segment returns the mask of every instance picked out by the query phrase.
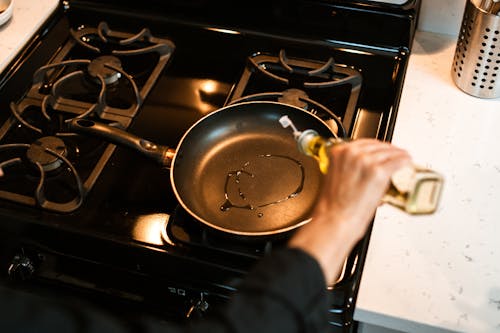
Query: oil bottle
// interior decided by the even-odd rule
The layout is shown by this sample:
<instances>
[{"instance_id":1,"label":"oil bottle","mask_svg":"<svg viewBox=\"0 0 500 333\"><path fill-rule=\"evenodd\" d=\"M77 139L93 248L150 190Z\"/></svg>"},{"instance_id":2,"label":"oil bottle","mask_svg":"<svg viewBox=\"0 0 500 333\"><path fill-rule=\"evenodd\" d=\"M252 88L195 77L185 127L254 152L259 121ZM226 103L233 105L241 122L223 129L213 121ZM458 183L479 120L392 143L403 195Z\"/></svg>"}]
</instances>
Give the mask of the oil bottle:
<instances>
[{"instance_id":1,"label":"oil bottle","mask_svg":"<svg viewBox=\"0 0 500 333\"><path fill-rule=\"evenodd\" d=\"M382 200L384 202L399 208L410 214L431 214L435 212L439 203L443 181L443 177L438 173L429 169L415 165L402 168L394 173L391 178L391 183ZM291 127L298 146L299 151L316 159L321 172L326 173L329 165L328 148L333 145L344 143L344 140L336 137L329 138L325 138L319 135L315 130L309 129L302 131L298 131L288 116L282 116L279 121L283 127Z\"/></svg>"}]
</instances>

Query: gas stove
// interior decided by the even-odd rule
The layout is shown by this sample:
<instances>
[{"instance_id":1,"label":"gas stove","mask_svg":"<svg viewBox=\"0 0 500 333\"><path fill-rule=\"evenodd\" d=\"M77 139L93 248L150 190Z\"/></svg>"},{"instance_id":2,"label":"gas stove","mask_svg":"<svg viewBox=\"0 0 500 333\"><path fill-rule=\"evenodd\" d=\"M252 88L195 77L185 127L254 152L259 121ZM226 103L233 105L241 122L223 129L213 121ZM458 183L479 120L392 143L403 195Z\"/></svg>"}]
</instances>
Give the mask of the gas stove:
<instances>
[{"instance_id":1,"label":"gas stove","mask_svg":"<svg viewBox=\"0 0 500 333\"><path fill-rule=\"evenodd\" d=\"M135 152L93 136L74 133L68 125L73 119L86 119L114 126L156 143L174 148L187 130L203 116L230 104L258 100L275 101L301 107L323 119L339 135L353 138L370 137L390 141L420 5L418 0L399 5L366 1L292 1L252 2L237 9L222 1L201 1L150 2L144 9L131 1L109 1L104 4L90 1L63 1L25 50L0 77L0 164L6 175L0 179L0 263L4 280L17 286L35 286L59 293L79 293L97 303L110 302L127 313L145 313L178 321L205 315L230 298L248 271L260 257L284 245L291 233L269 238L251 238L225 234L202 225L180 207L170 185L169 171ZM332 332L351 332L356 328L352 318L358 284L369 239L368 234L345 260L343 270L336 283L330 287Z\"/></svg>"}]
</instances>

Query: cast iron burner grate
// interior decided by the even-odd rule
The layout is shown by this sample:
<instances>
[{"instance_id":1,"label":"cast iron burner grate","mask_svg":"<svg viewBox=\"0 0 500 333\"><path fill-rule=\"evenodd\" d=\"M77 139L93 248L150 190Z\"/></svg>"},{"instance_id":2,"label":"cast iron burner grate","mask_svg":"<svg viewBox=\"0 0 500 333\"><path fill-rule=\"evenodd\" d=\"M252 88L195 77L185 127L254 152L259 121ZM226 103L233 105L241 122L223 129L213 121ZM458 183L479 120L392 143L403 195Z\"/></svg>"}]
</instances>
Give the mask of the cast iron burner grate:
<instances>
[{"instance_id":1,"label":"cast iron burner grate","mask_svg":"<svg viewBox=\"0 0 500 333\"><path fill-rule=\"evenodd\" d=\"M251 259L258 259L270 253L275 249L285 246L290 236L289 233L281 234L274 237L249 237L230 235L208 227L197 221L186 211L180 206L177 206L172 214L166 222L162 230L162 238L165 243L174 246L184 247L188 249L199 249L203 251L207 251L216 252L222 255L234 255ZM346 284L353 279L360 250L358 246L345 260L342 270L335 284L339 286Z\"/></svg>"},{"instance_id":2,"label":"cast iron burner grate","mask_svg":"<svg viewBox=\"0 0 500 333\"><path fill-rule=\"evenodd\" d=\"M282 245L285 240L281 237L274 240L268 237L256 238L246 238L233 235L227 235L221 232L203 225L199 222L195 221L186 211L179 206L177 206L165 226L162 236L165 242L178 245L192 247L202 248L220 252L233 254L255 259L262 257L263 255L271 252L275 245Z\"/></svg>"},{"instance_id":3,"label":"cast iron burner grate","mask_svg":"<svg viewBox=\"0 0 500 333\"><path fill-rule=\"evenodd\" d=\"M247 64L239 81L228 99L227 104L232 104L240 102L261 100L270 101L276 101L302 108L320 117L340 135L344 136L351 128L362 83L362 77L359 71L352 67L335 63L335 60L331 57L324 62L308 59L295 58L287 57L285 49L281 49L278 55L263 53L257 53L247 58Z\"/></svg>"},{"instance_id":4,"label":"cast iron burner grate","mask_svg":"<svg viewBox=\"0 0 500 333\"><path fill-rule=\"evenodd\" d=\"M110 30L105 22L101 22L97 28L83 27L77 30L70 29L71 37L50 63L40 68L34 73L32 87L18 104L11 103L11 109L16 118L22 122L22 112L32 98L40 102L43 114L49 105L58 111L73 113L77 117L84 117L90 114L96 114L101 118L120 122L124 127L128 126L127 118L133 118L175 50L175 46L170 40L153 37L147 28L135 35Z\"/></svg>"},{"instance_id":5,"label":"cast iron burner grate","mask_svg":"<svg viewBox=\"0 0 500 333\"><path fill-rule=\"evenodd\" d=\"M6 172L0 183L0 198L23 204L61 213L68 213L80 207L85 197L92 188L116 147L96 138L82 137L70 131L67 124L77 117L91 119L124 129L128 127L174 51L175 46L170 40L153 37L147 28L135 35L111 30L104 21L96 27L82 27L76 30L71 29L68 40L48 64L37 69L33 75L31 87L19 101L10 103L11 115L0 128L0 165Z\"/></svg>"},{"instance_id":6,"label":"cast iron burner grate","mask_svg":"<svg viewBox=\"0 0 500 333\"><path fill-rule=\"evenodd\" d=\"M5 169L17 168L18 171L30 166L34 169L38 171L38 179L33 196L25 196L18 193L11 193L4 191L0 191L0 196L4 196L12 199L16 201L31 205L36 205L49 210L63 212L67 212L72 210L80 205L83 199L85 193L81 179L76 169L73 165L65 156L66 152L66 148L63 141L56 137L43 137L31 144L10 144L0 145L0 151L19 150L23 152L19 156L0 162L0 168ZM73 189L73 194L71 199L66 202L58 202L47 199L47 188L51 180L47 180L49 174L62 168L68 171L65 177L60 176L60 180L68 177L73 178L73 181L68 180L64 181L69 185L64 190ZM24 173L29 174L29 170L24 170Z\"/></svg>"}]
</instances>

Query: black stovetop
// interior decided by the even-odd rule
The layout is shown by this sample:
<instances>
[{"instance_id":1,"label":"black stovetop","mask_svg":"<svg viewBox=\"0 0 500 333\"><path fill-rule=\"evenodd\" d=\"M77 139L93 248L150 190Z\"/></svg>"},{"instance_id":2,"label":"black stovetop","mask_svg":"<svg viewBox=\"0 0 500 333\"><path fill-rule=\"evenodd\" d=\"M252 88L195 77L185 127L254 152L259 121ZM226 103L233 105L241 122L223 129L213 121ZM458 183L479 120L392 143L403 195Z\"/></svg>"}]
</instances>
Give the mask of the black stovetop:
<instances>
[{"instance_id":1,"label":"black stovetop","mask_svg":"<svg viewBox=\"0 0 500 333\"><path fill-rule=\"evenodd\" d=\"M68 130L65 121L75 117L86 117L117 126L156 143L175 148L185 131L204 115L245 97L301 103L326 121L338 117L351 137L371 136L390 141L420 3L411 1L405 6L382 6L364 2L335 2L297 1L294 12L279 1L266 5L268 11L257 24L220 1L209 4L203 1L173 2L164 5L152 1L148 8L131 12L132 2L98 4L70 0L68 9L62 4L12 66L0 78L0 163L18 158L16 162L4 166L6 176L0 180L0 233L3 239L1 264L4 274L24 257L33 262L33 269L10 270L11 276L50 285L73 287L139 304L151 310L166 302L172 306L162 308L160 315L182 316L202 293L213 303L223 302L237 288L237 284L259 257L284 243L289 235L266 239L235 238L203 227L180 208L170 185L169 170L130 150L112 145L97 138L75 135ZM368 241L367 236L346 260L346 267L336 286L332 286L332 326L350 327L356 290ZM65 142L68 162L46 172L42 190L36 190L40 185L40 170L33 166L26 151L35 150L34 141L54 136ZM120 59L123 71L114 71L110 79L120 82L106 85L88 73L90 61L105 55ZM360 36L363 25L343 34L338 24L350 16L354 21L371 16L372 23L385 22L380 29ZM284 30L292 16L305 12L315 18ZM395 26L399 27L397 35L382 34ZM220 16L219 5L231 15ZM260 25L268 20L274 22L265 29ZM19 143L23 146L7 149L6 145ZM249 4L248 13L258 10ZM211 9L201 16L207 5ZM294 68L290 73L286 63Z\"/></svg>"}]
</instances>

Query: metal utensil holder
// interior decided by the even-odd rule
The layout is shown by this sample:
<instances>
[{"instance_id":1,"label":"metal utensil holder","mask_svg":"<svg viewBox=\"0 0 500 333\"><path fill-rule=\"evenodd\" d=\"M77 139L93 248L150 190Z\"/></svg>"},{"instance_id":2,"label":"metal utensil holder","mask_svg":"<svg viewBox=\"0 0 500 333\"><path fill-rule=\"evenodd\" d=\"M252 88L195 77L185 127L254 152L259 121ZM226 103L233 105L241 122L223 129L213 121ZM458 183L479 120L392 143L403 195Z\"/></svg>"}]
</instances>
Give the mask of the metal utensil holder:
<instances>
[{"instance_id":1,"label":"metal utensil holder","mask_svg":"<svg viewBox=\"0 0 500 333\"><path fill-rule=\"evenodd\" d=\"M469 94L477 97L486 98L496 98L500 96L500 16L489 12L480 6L484 2L468 0L466 5L459 37L457 43L452 69L452 75L455 83L460 89Z\"/></svg>"}]
</instances>

